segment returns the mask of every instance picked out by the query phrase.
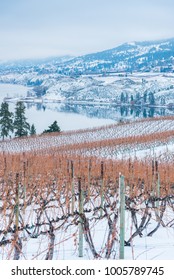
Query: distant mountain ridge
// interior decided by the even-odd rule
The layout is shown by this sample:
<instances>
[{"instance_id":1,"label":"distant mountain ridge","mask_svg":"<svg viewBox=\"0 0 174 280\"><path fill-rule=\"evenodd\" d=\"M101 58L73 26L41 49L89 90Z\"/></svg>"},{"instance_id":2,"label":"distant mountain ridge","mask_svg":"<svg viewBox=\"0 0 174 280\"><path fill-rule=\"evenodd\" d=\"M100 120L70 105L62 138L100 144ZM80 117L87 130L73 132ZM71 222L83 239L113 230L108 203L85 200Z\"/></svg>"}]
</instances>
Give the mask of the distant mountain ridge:
<instances>
[{"instance_id":1,"label":"distant mountain ridge","mask_svg":"<svg viewBox=\"0 0 174 280\"><path fill-rule=\"evenodd\" d=\"M0 66L0 83L9 84L17 84L27 86L29 89L27 95L27 101L31 101L37 98L48 101L70 102L107 103L121 104L152 105L152 101L155 97L155 104L164 106L168 104L174 108L174 38L171 39L154 41L125 43L112 49L73 58L67 56L40 60L38 61L23 62L10 64Z\"/></svg>"},{"instance_id":2,"label":"distant mountain ridge","mask_svg":"<svg viewBox=\"0 0 174 280\"><path fill-rule=\"evenodd\" d=\"M30 59L25 60L0 62L0 72L3 72L5 69L14 71L15 69L25 71L25 69L32 69L38 72L38 74L45 72L50 73L57 73L65 75L93 74L97 73L118 72L174 72L174 38L166 39L154 41L146 41L125 43L118 46L114 48L98 52L75 57L68 56L56 57L41 59Z\"/></svg>"},{"instance_id":3,"label":"distant mountain ridge","mask_svg":"<svg viewBox=\"0 0 174 280\"><path fill-rule=\"evenodd\" d=\"M140 71L144 72L155 71L167 72L174 71L174 38L169 39L153 41L133 42L129 43L125 43L116 47L112 49L77 57L64 63L64 68L66 65L66 70L73 70L78 73L86 73L114 71L116 72L123 71Z\"/></svg>"}]
</instances>

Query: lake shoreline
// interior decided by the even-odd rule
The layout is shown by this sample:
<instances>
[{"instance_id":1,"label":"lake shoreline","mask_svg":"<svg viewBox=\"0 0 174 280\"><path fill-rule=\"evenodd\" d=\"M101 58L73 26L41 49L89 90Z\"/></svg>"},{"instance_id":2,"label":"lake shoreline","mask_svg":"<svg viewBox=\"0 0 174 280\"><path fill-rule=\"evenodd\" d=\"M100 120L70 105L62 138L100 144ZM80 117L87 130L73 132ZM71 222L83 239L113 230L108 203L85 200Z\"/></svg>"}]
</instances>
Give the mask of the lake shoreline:
<instances>
[{"instance_id":1,"label":"lake shoreline","mask_svg":"<svg viewBox=\"0 0 174 280\"><path fill-rule=\"evenodd\" d=\"M174 103L173 105L172 103L173 106L171 106L171 104L160 105L155 105L145 104L141 105L137 104L119 103L107 101L93 101L79 100L81 101L76 100L72 101L66 100L48 99L44 98L39 98L33 97L35 98L30 97L22 98L14 97L16 98L10 97L6 97L8 98L4 98L4 102L10 102L15 103L19 101L21 101L25 103L53 103L73 105L101 105L105 106L107 105L121 107L130 107L135 108L133 107L142 108L162 108L167 109L172 107L173 108L174 108Z\"/></svg>"}]
</instances>

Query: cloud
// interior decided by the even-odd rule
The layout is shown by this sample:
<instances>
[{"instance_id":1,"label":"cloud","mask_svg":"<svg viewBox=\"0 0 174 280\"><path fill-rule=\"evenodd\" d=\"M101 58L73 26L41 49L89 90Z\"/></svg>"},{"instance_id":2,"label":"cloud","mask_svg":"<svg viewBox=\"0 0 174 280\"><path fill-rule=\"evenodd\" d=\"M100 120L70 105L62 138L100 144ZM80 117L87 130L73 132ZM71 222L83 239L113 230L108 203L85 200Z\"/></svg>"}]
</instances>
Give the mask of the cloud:
<instances>
[{"instance_id":1,"label":"cloud","mask_svg":"<svg viewBox=\"0 0 174 280\"><path fill-rule=\"evenodd\" d=\"M80 54L115 47L116 45L126 41L156 39L174 37L174 32L172 27L174 23L173 13L174 9L174 4L172 0L154 0L150 1L140 0L125 1L105 0L90 0L86 1L78 0L22 0L0 0L0 36L1 40L0 49L0 59L4 58L35 57L41 55L43 56L58 55L66 52L70 54Z\"/></svg>"}]
</instances>

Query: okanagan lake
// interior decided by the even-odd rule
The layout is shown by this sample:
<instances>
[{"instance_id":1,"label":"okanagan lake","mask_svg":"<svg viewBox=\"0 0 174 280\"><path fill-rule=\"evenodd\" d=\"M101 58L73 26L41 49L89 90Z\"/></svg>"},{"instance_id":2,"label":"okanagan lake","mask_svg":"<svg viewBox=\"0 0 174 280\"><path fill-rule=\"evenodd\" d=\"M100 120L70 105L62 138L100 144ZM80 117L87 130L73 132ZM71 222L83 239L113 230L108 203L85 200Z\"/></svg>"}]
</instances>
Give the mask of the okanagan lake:
<instances>
[{"instance_id":1,"label":"okanagan lake","mask_svg":"<svg viewBox=\"0 0 174 280\"><path fill-rule=\"evenodd\" d=\"M63 103L53 102L49 103L33 102L31 103L27 102L25 103L26 109L26 114L27 120L30 124L34 123L37 133L40 133L56 120L62 131L81 129L84 129L89 127L93 127L110 124L116 122L107 116L98 114L98 108L97 110L96 117L93 109L86 113L86 109L76 105L74 106L69 106ZM2 103L5 97L11 97L22 98L26 97L28 89L32 89L21 85L11 84L0 84L0 103ZM13 102L9 102L9 110L13 112L15 111L15 101Z\"/></svg>"},{"instance_id":2,"label":"okanagan lake","mask_svg":"<svg viewBox=\"0 0 174 280\"><path fill-rule=\"evenodd\" d=\"M118 106L111 104L89 104L85 103L81 104L66 103L50 102L25 102L26 110L26 114L27 120L30 124L34 123L37 133L42 133L44 129L45 129L56 120L62 131L81 129L90 128L105 125L112 124L125 119L134 119L168 115L174 115L174 112L164 108L144 108L138 107ZM32 89L21 85L11 84L0 84L0 101L2 104L4 97L11 97L22 98L26 97L28 89ZM9 103L9 107L10 111L14 112L15 108L15 101Z\"/></svg>"}]
</instances>

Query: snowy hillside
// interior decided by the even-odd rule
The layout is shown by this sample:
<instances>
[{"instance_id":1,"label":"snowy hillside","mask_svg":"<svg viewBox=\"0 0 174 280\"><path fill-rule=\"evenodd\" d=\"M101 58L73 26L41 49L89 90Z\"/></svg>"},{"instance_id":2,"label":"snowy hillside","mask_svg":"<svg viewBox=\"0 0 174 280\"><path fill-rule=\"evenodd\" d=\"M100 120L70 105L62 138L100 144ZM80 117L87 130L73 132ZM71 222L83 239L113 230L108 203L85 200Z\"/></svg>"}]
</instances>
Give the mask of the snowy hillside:
<instances>
[{"instance_id":1,"label":"snowy hillside","mask_svg":"<svg viewBox=\"0 0 174 280\"><path fill-rule=\"evenodd\" d=\"M163 105L173 103L174 89L174 39L150 42L141 42L127 43L110 50L74 58L66 57L49 60L19 62L0 65L0 83L20 84L30 87L28 95L34 97L38 96L37 92L39 87L40 96L45 100L69 101L106 102L125 103L130 104L131 100L138 105L145 103L152 103L149 99L149 95L154 94L156 105Z\"/></svg>"},{"instance_id":2,"label":"snowy hillside","mask_svg":"<svg viewBox=\"0 0 174 280\"><path fill-rule=\"evenodd\" d=\"M71 102L95 102L125 104L130 105L133 99L135 105L142 105L151 103L150 100L150 95L154 94L156 105L163 105L173 103L174 93L174 74L150 73L138 73L122 75L118 74L105 76L101 75L82 75L78 77L60 75L60 74L49 74L36 75L36 73L28 73L20 74L14 73L16 74L1 75L1 82L6 83L12 83L24 85L32 84L28 89L28 96L33 98L37 97L36 91L40 88L40 91L45 90L41 98L45 101L54 101L52 100ZM33 86L38 83L40 85Z\"/></svg>"},{"instance_id":3,"label":"snowy hillside","mask_svg":"<svg viewBox=\"0 0 174 280\"><path fill-rule=\"evenodd\" d=\"M171 148L171 152L173 155L173 145L174 117L162 117L136 121L135 122L121 123L97 128L82 130L78 130L49 135L42 134L36 137L29 137L18 139L19 138L0 142L0 152L16 153L34 151L40 151L59 148L59 153L63 152L65 155L68 150L68 154L81 154L105 158L113 158L113 159L132 155L134 156L136 151L144 151L150 154L156 151L158 155L167 151L166 145Z\"/></svg>"},{"instance_id":4,"label":"snowy hillside","mask_svg":"<svg viewBox=\"0 0 174 280\"><path fill-rule=\"evenodd\" d=\"M66 62L66 66L82 73L87 72L95 72L122 71L149 71L153 70L160 71L164 72L173 70L174 54L174 39L169 39L169 40L137 42L127 43L123 44L112 49L92 54L86 55L81 57L75 58L67 63Z\"/></svg>"}]
</instances>

